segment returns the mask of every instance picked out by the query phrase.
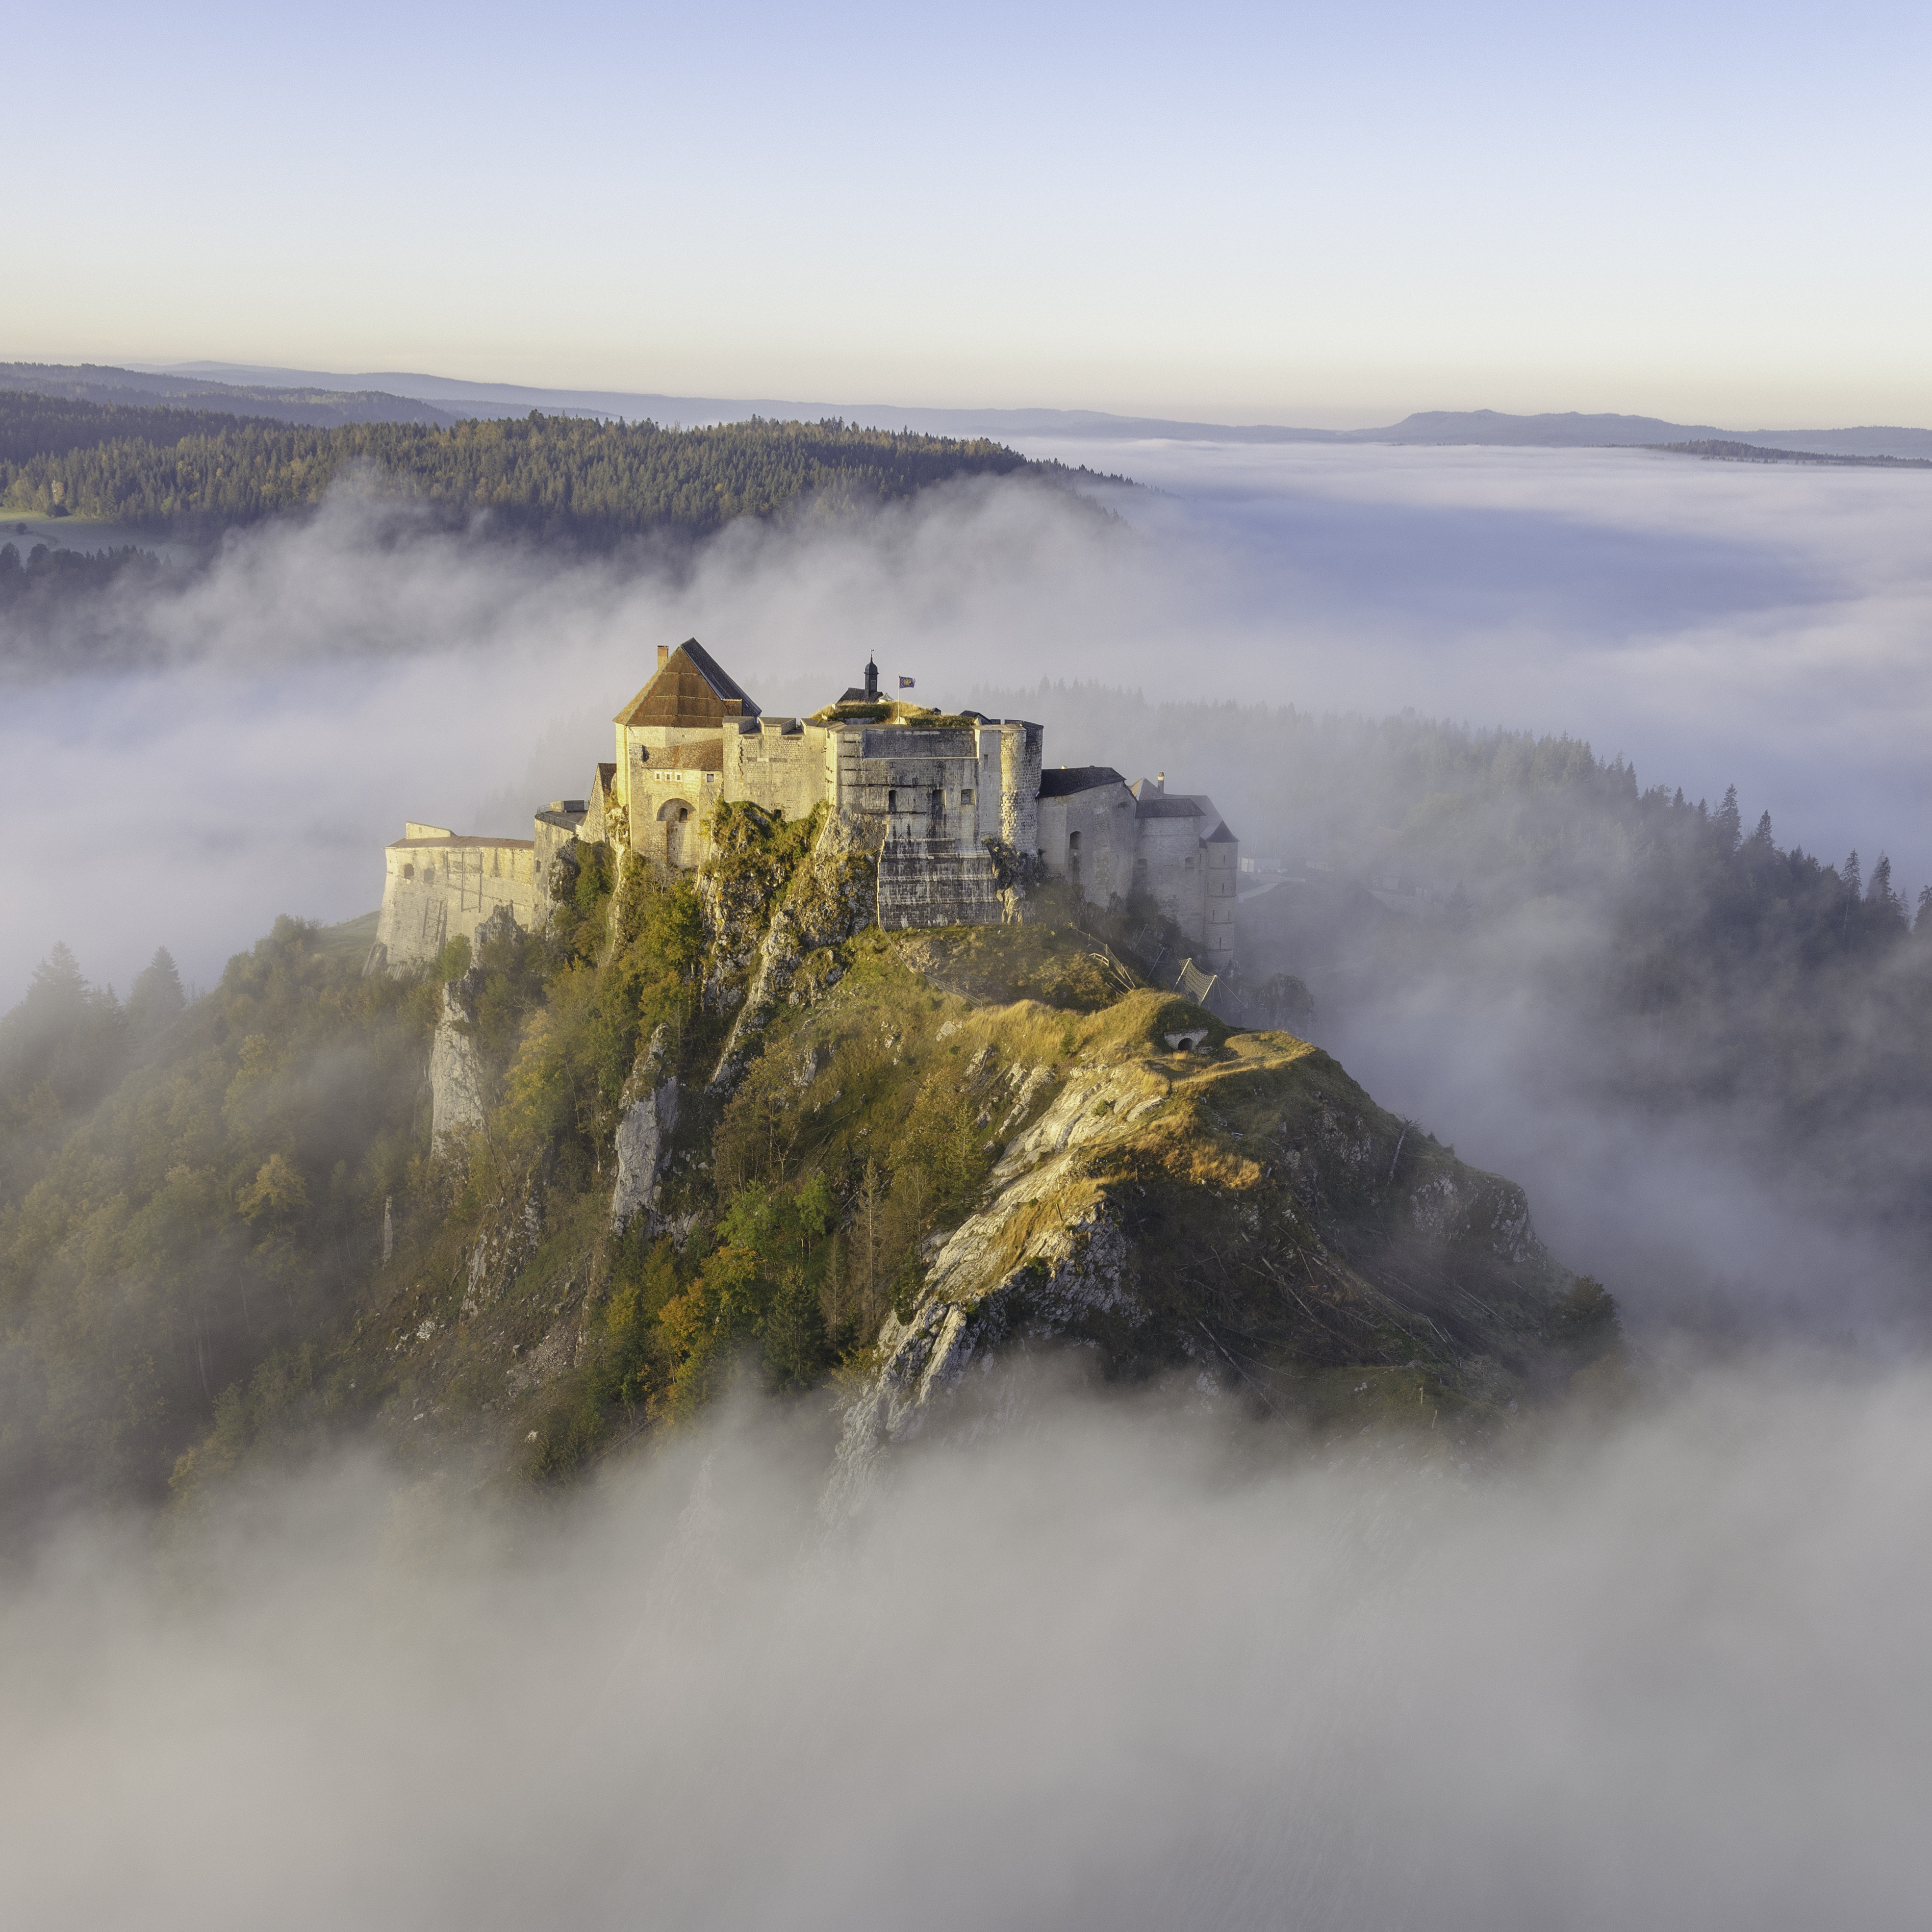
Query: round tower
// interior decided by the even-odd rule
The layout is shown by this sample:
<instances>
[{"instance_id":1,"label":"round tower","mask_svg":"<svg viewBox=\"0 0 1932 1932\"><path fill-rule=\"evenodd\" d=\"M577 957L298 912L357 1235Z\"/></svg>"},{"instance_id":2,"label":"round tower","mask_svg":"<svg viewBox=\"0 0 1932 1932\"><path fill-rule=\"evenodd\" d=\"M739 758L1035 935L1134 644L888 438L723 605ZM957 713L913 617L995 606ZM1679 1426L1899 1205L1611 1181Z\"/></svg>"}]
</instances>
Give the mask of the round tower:
<instances>
[{"instance_id":1,"label":"round tower","mask_svg":"<svg viewBox=\"0 0 1932 1932\"><path fill-rule=\"evenodd\" d=\"M1043 728L1037 724L1003 720L1000 728L1000 836L1015 854L1031 855L1038 850L1038 800L1042 766Z\"/></svg>"}]
</instances>

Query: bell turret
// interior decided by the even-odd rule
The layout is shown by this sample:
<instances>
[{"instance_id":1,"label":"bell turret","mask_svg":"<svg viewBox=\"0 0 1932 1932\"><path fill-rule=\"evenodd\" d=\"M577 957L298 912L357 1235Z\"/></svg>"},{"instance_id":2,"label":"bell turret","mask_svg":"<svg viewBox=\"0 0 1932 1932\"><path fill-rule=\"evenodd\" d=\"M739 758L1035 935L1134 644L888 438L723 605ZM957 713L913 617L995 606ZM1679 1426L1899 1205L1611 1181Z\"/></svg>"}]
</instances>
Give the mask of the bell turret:
<instances>
[{"instance_id":1,"label":"bell turret","mask_svg":"<svg viewBox=\"0 0 1932 1932\"><path fill-rule=\"evenodd\" d=\"M868 661L865 670L864 686L866 702L874 703L878 701L879 692L878 670L875 662L868 652Z\"/></svg>"}]
</instances>

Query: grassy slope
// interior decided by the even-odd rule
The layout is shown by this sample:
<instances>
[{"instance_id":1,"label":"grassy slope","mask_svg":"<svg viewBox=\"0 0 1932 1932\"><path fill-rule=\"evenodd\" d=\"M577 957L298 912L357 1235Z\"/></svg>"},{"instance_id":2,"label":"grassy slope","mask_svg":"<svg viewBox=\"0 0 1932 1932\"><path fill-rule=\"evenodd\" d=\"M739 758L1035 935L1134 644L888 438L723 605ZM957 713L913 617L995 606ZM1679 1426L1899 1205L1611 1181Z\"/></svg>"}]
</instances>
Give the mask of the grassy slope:
<instances>
[{"instance_id":1,"label":"grassy slope","mask_svg":"<svg viewBox=\"0 0 1932 1932\"><path fill-rule=\"evenodd\" d=\"M940 1240L974 1216L994 1217L1004 1273L1024 1268L1042 1238L1099 1210L1126 1233L1145 1319L1073 1324L1114 1378L1208 1372L1261 1408L1312 1420L1480 1418L1560 1384L1613 1336L1607 1313L1535 1244L1519 1190L1474 1170L1378 1108L1326 1054L1282 1034L1234 1034L1170 995L1112 983L1077 931L1027 926L890 937L868 930L833 950L843 968L833 986L782 1008L730 1101L688 1102L662 1206L686 1238L613 1239L607 1227L610 1166L566 1177L544 1161L478 1162L427 1212L329 1334L313 1381L412 1460L553 1477L703 1402L733 1357L759 1360L773 1387L807 1387L864 1371L887 1312L915 1313ZM188 1490L274 1426L273 1401L202 1446L177 1486ZM1211 1027L1203 1052L1170 1052L1160 1035L1181 1023ZM1070 1102L1091 1129L1059 1145ZM1051 1159L1042 1166L1026 1149L1045 1124Z\"/></svg>"},{"instance_id":2,"label":"grassy slope","mask_svg":"<svg viewBox=\"0 0 1932 1932\"><path fill-rule=\"evenodd\" d=\"M372 1430L405 1459L549 1479L702 1406L747 1358L775 1391L863 1383L941 1300L1093 1343L1088 1359L1118 1380L1204 1373L1272 1412L1484 1414L1551 1388L1616 1340L1612 1312L1535 1244L1520 1194L1379 1110L1328 1056L1286 1034L1235 1034L1170 995L1138 986L1081 930L1050 923L888 935L865 925L870 860L747 807L721 809L704 877L666 884L586 846L548 932L458 946L425 979L363 979L368 920L325 932L290 920L230 966L213 994L160 1026L75 981L37 994L0 1027L0 1466L20 1496L76 1490L111 1502L172 1490L184 1503L242 1462L348 1430ZM486 1129L430 1156L424 1077L442 979L461 976L491 1108ZM626 1107L674 1076L684 1090L655 1221L609 1228L614 1130ZM1104 1236L1128 1303L1043 1318L1067 1253ZM1184 1022L1208 1029L1207 1051L1177 1055L1162 1036Z\"/></svg>"}]
</instances>

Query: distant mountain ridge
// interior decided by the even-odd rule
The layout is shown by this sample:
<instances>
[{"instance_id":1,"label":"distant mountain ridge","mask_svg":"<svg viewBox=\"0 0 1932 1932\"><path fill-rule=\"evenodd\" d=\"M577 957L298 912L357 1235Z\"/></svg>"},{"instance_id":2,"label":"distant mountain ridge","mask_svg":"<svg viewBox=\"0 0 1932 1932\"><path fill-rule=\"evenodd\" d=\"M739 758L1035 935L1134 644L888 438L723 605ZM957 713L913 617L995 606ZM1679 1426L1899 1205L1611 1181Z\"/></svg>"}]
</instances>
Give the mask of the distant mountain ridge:
<instances>
[{"instance_id":1,"label":"distant mountain ridge","mask_svg":"<svg viewBox=\"0 0 1932 1932\"><path fill-rule=\"evenodd\" d=\"M197 409L323 428L358 422L395 422L447 426L460 419L458 414L440 409L418 398L328 384L238 385L175 371L143 371L107 365L68 365L0 362L0 388L92 404L171 410Z\"/></svg>"},{"instance_id":2,"label":"distant mountain ridge","mask_svg":"<svg viewBox=\"0 0 1932 1932\"><path fill-rule=\"evenodd\" d=\"M866 427L914 429L932 434L1103 440L1196 440L1261 444L1298 442L1575 448L1651 446L1682 442L1724 440L1818 454L1932 458L1932 429L1882 424L1821 430L1773 429L1741 430L1618 413L1549 412L1526 416L1488 410L1418 412L1388 427L1340 430L1263 424L1235 424L1047 408L971 409L826 403L779 398L732 398L496 385L402 371L352 374L206 362L154 373L235 384L249 382L322 390L376 390L476 416L521 413L536 409L692 424L739 420L752 415L816 421L832 416Z\"/></svg>"},{"instance_id":3,"label":"distant mountain ridge","mask_svg":"<svg viewBox=\"0 0 1932 1932\"><path fill-rule=\"evenodd\" d=\"M808 422L836 418L856 426L970 439L1028 437L1104 441L1195 440L1260 445L1299 442L1560 448L1652 446L1723 442L1822 457L1932 459L1932 429L1896 425L1740 430L1634 415L1569 412L1517 416L1489 410L1416 412L1392 425L1342 430L1268 424L1233 424L1040 407L985 409L830 403L776 398L722 398L481 382L414 372L340 373L213 362L127 367L0 363L0 387L76 400L153 407L199 407L320 427L358 422L414 422L445 427L463 419L521 418L531 412L697 428L758 418Z\"/></svg>"}]
</instances>

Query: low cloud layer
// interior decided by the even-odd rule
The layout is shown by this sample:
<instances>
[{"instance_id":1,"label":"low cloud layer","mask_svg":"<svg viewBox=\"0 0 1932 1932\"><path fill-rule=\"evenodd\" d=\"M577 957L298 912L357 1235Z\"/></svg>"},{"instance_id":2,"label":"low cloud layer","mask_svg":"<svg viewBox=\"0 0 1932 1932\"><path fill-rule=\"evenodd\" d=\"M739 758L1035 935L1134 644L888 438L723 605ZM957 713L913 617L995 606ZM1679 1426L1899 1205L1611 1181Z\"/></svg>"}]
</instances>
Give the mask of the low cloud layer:
<instances>
[{"instance_id":1,"label":"low cloud layer","mask_svg":"<svg viewBox=\"0 0 1932 1932\"><path fill-rule=\"evenodd\" d=\"M1624 752L1646 784L1665 782L1715 800L1734 782L1755 814L1767 808L1784 834L1835 860L1852 845L1883 844L1914 881L1932 880L1931 787L1919 749L1932 734L1932 556L1923 539L1932 486L1926 474L1708 464L1638 451L1257 448L1169 445L1054 447L1066 460L1106 460L1174 494L1169 514L1196 540L1222 546L1221 596L1204 604L1186 669L1226 694L1384 712L1394 710L1586 737L1604 757ZM1225 610L1237 613L1246 648L1226 659L1214 648Z\"/></svg>"},{"instance_id":2,"label":"low cloud layer","mask_svg":"<svg viewBox=\"0 0 1932 1932\"><path fill-rule=\"evenodd\" d=\"M1904 882L1932 878L1922 746L1932 726L1932 565L1922 540L1925 482L1919 475L1736 467L1618 452L1108 447L1054 453L1124 466L1168 494L1102 491L1131 521L1106 526L1049 493L1000 483L939 493L861 525L731 532L691 572L648 572L396 532L351 496L308 527L248 532L196 589L136 621L166 669L16 691L0 729L0 806L20 864L0 958L0 997L11 1000L53 939L65 937L94 974L122 983L164 942L203 981L280 910L338 919L368 908L380 880L375 849L408 815L466 824L488 802L501 816L544 743L556 766L518 809L582 788L617 704L648 675L656 644L697 633L758 694L786 708L843 686L868 652L938 701L973 686L1093 678L1157 694L1423 713L1573 733L1696 796L1737 782L1749 814L1769 806L1781 833L1837 858L1851 844L1889 848Z\"/></svg>"},{"instance_id":3,"label":"low cloud layer","mask_svg":"<svg viewBox=\"0 0 1932 1932\"><path fill-rule=\"evenodd\" d=\"M308 526L248 532L204 580L138 620L166 668L16 688L0 722L0 802L16 859L0 952L0 998L11 1000L56 939L122 989L160 943L204 986L281 911L337 920L371 908L380 892L380 849L408 817L515 834L544 799L580 794L617 705L650 674L657 644L696 633L773 710L805 709L853 679L868 652L937 703L1048 677L1142 688L1149 695L1418 712L1571 732L1636 759L1640 778L1716 795L1735 777L1748 824L1768 806L1782 842L1891 854L1908 898L1932 872L1924 808L1932 595L1919 475L1737 467L1624 452L1148 446L1056 453L1125 464L1156 488L1096 491L1126 520L1108 521L1055 494L994 482L938 493L866 522L773 531L739 526L687 570L568 559L414 532L351 494ZM1804 1311L1808 1326L1869 1340L1924 1294L1923 1260L1864 1221L1861 1199L1822 1203L1760 1145L1765 1123L1712 1105L1668 1122L1607 1108L1558 989L1600 935L1570 910L1555 926L1530 913L1498 938L1487 983L1424 985L1392 1002L1318 981L1323 1039L1380 1100L1528 1186L1540 1227L1568 1264L1603 1275L1640 1322ZM1292 835L1246 802L1255 776L1204 752L1141 747L1180 787L1213 788L1253 852L1293 851ZM1076 700L1041 694L1051 759L1134 760ZM1892 1162L1912 1123L1874 1118L1878 1162L1839 1163L1855 1178ZM1370 796L1337 802L1376 823Z\"/></svg>"},{"instance_id":4,"label":"low cloud layer","mask_svg":"<svg viewBox=\"0 0 1932 1932\"><path fill-rule=\"evenodd\" d=\"M817 1510L826 1437L809 1418L735 1414L538 1522L494 1519L434 1486L394 1492L372 1467L331 1466L265 1488L156 1562L141 1539L77 1532L0 1597L0 1893L12 1922L44 1927L315 1926L1090 1924L1452 1928L1891 1927L1920 1922L1928 1691L1920 1628L1932 1557L1912 1528L1932 1504L1932 1388L1918 1373L1871 1382L1776 1364L1683 1382L1670 1402L1616 1430L1471 1468L1464 1448L1306 1449L1172 1404L1060 1402L1005 1436L914 1454L860 1520L828 1538Z\"/></svg>"},{"instance_id":5,"label":"low cloud layer","mask_svg":"<svg viewBox=\"0 0 1932 1932\"><path fill-rule=\"evenodd\" d=\"M1929 1696L1919 1629L1932 1559L1916 1528L1932 1499L1932 1382L1812 1356L1690 1375L1652 1355L1650 1406L1602 1433L1524 1438L1496 1457L1460 1442L1301 1447L1176 1399L1044 1402L1006 1435L916 1450L859 1521L826 1532L824 1415L743 1408L527 1516L352 1459L262 1480L200 1525L70 1525L0 1584L0 1910L34 1926L1039 1924L1420 1929L1916 1924ZM1892 852L1908 889L1932 874L1921 807L1931 602L1917 478L1678 464L1634 453L1160 449L1126 459L1168 494L1117 494L1125 524L1000 484L942 494L860 526L731 535L689 573L641 571L397 533L349 497L306 530L256 532L188 594L142 620L167 669L15 690L0 721L0 801L16 855L0 966L7 1000L56 938L121 984L164 941L204 982L282 910L335 919L368 909L404 815L511 832L530 802L576 790L661 643L697 633L774 709L801 707L849 681L868 650L936 701L1051 676L1204 697L1436 713L1575 732L1713 797L1730 779L1789 842ZM1499 931L1492 983L1334 1006L1330 1043L1382 1101L1525 1182L1560 1258L1610 1280L1644 1342L1732 1280L1750 1326L1857 1330L1910 1294L1923 1261L1857 1235L1749 1156L1748 1123L1711 1108L1663 1123L1585 1103L1586 1054L1544 997L1587 929ZM1173 779L1239 799L1244 777L1205 760ZM1066 721L1048 755L1105 757Z\"/></svg>"}]
</instances>

